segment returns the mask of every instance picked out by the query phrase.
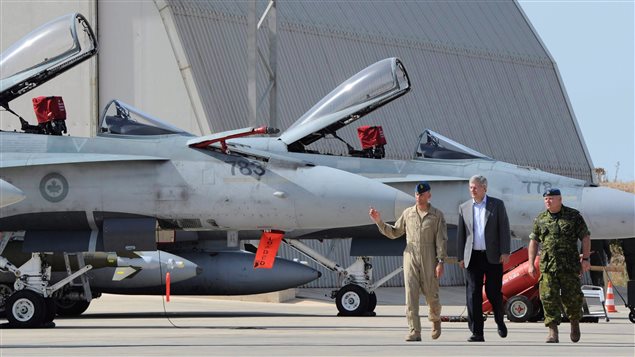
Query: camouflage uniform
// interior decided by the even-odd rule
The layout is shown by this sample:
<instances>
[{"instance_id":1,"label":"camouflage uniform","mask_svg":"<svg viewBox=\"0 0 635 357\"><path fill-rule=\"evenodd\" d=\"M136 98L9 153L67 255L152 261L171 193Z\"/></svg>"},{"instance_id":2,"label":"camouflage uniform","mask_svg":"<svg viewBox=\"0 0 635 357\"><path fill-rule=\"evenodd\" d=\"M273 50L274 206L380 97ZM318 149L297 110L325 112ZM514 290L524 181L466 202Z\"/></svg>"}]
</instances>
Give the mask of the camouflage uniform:
<instances>
[{"instance_id":1,"label":"camouflage uniform","mask_svg":"<svg viewBox=\"0 0 635 357\"><path fill-rule=\"evenodd\" d=\"M403 262L406 296L406 315L410 331L421 332L421 326L419 312L419 298L422 291L429 307L429 314L428 319L433 322L440 321L441 305L439 301L439 283L435 275L435 271L438 259L445 259L447 255L447 228L443 213L430 204L427 213L420 217L416 205L406 209L393 226L380 221L377 225L381 233L392 239L399 238L405 233L407 243L403 256Z\"/></svg>"},{"instance_id":2,"label":"camouflage uniform","mask_svg":"<svg viewBox=\"0 0 635 357\"><path fill-rule=\"evenodd\" d=\"M530 238L542 244L540 256L540 268L541 272L539 288L545 318L544 322L546 327L552 322L561 323L561 305L571 321L578 321L582 318L583 295L581 291L580 273L581 269L577 240L582 240L585 236L590 235L586 223L578 211L563 205L560 212L553 216L547 211L542 212L536 217Z\"/></svg>"}]
</instances>

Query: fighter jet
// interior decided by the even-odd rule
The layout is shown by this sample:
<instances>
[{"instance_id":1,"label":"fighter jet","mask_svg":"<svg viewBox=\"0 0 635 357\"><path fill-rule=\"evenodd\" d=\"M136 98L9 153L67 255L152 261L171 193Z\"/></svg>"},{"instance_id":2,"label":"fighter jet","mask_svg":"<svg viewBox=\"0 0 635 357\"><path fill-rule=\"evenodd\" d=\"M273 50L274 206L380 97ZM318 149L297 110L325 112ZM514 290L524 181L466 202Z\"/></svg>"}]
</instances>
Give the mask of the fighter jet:
<instances>
[{"instance_id":1,"label":"fighter jet","mask_svg":"<svg viewBox=\"0 0 635 357\"><path fill-rule=\"evenodd\" d=\"M361 225L368 221L366 211L371 202L368 192L373 192L372 203L393 219L410 203L410 197L377 181L329 167L324 167L263 151L227 148L226 141L237 136L273 133L269 128L248 128L202 137L196 137L118 101L113 101L102 113L99 136L92 138L66 136L65 109L59 97L36 98L33 102L39 125L32 125L10 109L8 103L97 53L97 43L93 32L83 15L71 13L37 29L3 52L1 56L0 105L20 118L24 133L0 131L0 164L4 207L0 208L0 232L25 231L24 244L30 246L31 259L19 267L0 255L0 269L8 270L15 275L14 292L7 299L7 318L13 327L32 327L52 322L55 314L53 296L64 286L93 268L88 264L51 286L51 269L44 252L116 252L120 254L156 250L157 232L202 231L236 232L242 230L262 231L266 244L285 232L301 229L310 230ZM276 257L265 250L254 264L270 264ZM0 254L8 241L2 240Z\"/></svg>"},{"instance_id":2,"label":"fighter jet","mask_svg":"<svg viewBox=\"0 0 635 357\"><path fill-rule=\"evenodd\" d=\"M417 182L425 180L431 184L434 193L433 204L444 212L448 226L450 240L455 238L459 204L469 199L468 180L474 174L485 175L489 180L488 193L504 200L508 213L513 238L528 239L536 215L544 209L542 194L547 188L556 187L562 191L565 204L580 210L592 233L592 239L618 239L635 237L635 195L531 168L498 161L431 130L423 130L411 160L384 160L384 147L386 140L379 128L366 126L358 129L363 146L358 150L341 138L336 132L409 91L410 83L405 67L398 58L389 58L371 65L338 86L277 138L239 138L227 141L227 145L242 150L255 149L264 150L297 160L340 169L364 176L389 185L411 195ZM359 227L312 232L296 232L287 236L285 241L322 264L345 277L342 289L332 292L340 313L346 315L364 314L374 309L376 301L373 290L397 272L392 273L375 283L371 279L370 256L401 255L406 240L390 240L382 238L373 224ZM352 237L351 255L360 257L356 263L346 270L293 238L308 238L323 239ZM341 141L341 149L328 144L332 151L319 151L315 144L325 138ZM456 247L451 240L448 245L451 255ZM371 140L364 136L364 132L371 132Z\"/></svg>"}]
</instances>

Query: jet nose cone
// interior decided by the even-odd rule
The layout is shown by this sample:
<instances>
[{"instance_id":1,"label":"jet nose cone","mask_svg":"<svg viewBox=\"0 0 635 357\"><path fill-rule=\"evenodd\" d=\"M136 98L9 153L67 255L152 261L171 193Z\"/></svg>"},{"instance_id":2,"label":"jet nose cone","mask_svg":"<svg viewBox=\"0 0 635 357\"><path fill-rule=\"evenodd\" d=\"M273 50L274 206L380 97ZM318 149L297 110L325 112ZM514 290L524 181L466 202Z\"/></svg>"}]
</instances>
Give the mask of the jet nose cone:
<instances>
[{"instance_id":1,"label":"jet nose cone","mask_svg":"<svg viewBox=\"0 0 635 357\"><path fill-rule=\"evenodd\" d=\"M592 238L611 239L628 238L635 237L635 195L630 193L609 188L603 187L585 187L583 189L580 209L590 230Z\"/></svg>"},{"instance_id":2,"label":"jet nose cone","mask_svg":"<svg viewBox=\"0 0 635 357\"><path fill-rule=\"evenodd\" d=\"M5 181L0 179L0 207L4 207L21 201L26 197L23 191L19 189L11 184Z\"/></svg>"}]
</instances>

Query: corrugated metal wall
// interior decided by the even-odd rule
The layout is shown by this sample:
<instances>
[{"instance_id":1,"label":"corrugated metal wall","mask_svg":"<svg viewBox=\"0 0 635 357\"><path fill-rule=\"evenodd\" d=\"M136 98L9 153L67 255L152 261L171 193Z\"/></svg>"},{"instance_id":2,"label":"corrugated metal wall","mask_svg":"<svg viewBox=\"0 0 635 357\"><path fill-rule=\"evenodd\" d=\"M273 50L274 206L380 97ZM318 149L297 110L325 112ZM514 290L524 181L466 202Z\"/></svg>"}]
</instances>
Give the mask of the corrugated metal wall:
<instances>
[{"instance_id":1,"label":"corrugated metal wall","mask_svg":"<svg viewBox=\"0 0 635 357\"><path fill-rule=\"evenodd\" d=\"M376 124L384 126L388 141L387 154L390 158L409 159L414 149L418 133L430 128L494 158L591 181L591 168L553 64L514 1L478 2L371 2L367 1L319 2L278 1L278 119L281 129L286 128L339 83L371 63L386 57L397 56L403 60L412 79L413 92L362 120L359 125ZM183 43L211 127L215 132L248 126L246 18L247 2L189 1L169 1L180 39ZM340 134L347 141L357 144L354 128L349 128ZM268 123L268 109L266 103L258 112L261 124ZM558 128L560 140L554 142L542 133ZM266 88L265 73L263 69L258 76L259 93ZM266 56L266 31L261 31L258 41ZM261 0L258 12L263 13L266 2ZM331 145L343 151L342 145L333 141Z\"/></svg>"}]
</instances>

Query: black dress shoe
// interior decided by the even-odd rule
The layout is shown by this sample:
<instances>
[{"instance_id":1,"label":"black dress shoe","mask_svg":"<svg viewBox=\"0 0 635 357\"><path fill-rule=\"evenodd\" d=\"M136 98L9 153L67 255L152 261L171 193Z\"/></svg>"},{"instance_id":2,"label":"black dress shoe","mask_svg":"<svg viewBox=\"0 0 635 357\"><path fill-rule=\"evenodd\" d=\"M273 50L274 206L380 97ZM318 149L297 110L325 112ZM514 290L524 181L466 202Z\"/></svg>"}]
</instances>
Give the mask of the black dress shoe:
<instances>
[{"instance_id":1,"label":"black dress shoe","mask_svg":"<svg viewBox=\"0 0 635 357\"><path fill-rule=\"evenodd\" d=\"M505 324L503 323L499 325L498 326L498 335L502 338L503 338L507 337L508 331Z\"/></svg>"},{"instance_id":2,"label":"black dress shoe","mask_svg":"<svg viewBox=\"0 0 635 357\"><path fill-rule=\"evenodd\" d=\"M473 335L469 337L467 341L470 342L484 342L484 338L483 335L479 335L473 334Z\"/></svg>"}]
</instances>

